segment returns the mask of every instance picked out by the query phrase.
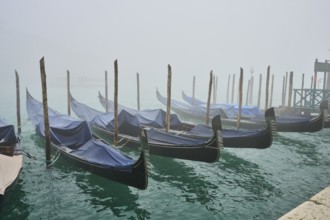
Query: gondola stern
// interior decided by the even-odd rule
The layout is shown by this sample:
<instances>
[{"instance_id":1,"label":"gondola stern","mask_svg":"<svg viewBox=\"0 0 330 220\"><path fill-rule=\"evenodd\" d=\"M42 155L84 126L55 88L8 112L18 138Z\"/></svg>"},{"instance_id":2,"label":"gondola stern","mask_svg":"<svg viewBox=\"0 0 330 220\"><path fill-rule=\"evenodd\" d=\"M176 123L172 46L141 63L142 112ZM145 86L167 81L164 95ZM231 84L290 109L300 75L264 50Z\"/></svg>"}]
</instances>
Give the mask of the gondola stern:
<instances>
[{"instance_id":1,"label":"gondola stern","mask_svg":"<svg viewBox=\"0 0 330 220\"><path fill-rule=\"evenodd\" d=\"M221 118L220 115L216 115L212 120L212 127L217 146L219 148L219 152L221 150L220 149L224 147L223 141L222 130ZM220 152L219 154L220 157Z\"/></svg>"},{"instance_id":2,"label":"gondola stern","mask_svg":"<svg viewBox=\"0 0 330 220\"><path fill-rule=\"evenodd\" d=\"M272 107L268 109L267 109L265 113L265 119L268 127L269 126L270 128L272 133L272 137L273 136L277 135L277 129L276 122L275 111L273 107Z\"/></svg>"},{"instance_id":3,"label":"gondola stern","mask_svg":"<svg viewBox=\"0 0 330 220\"><path fill-rule=\"evenodd\" d=\"M141 150L139 158L136 163L135 163L139 173L141 173L144 177L144 181L136 187L142 190L146 189L148 185L148 168L150 163L149 162L149 148L147 134L146 130L143 128L142 127L140 134L140 146Z\"/></svg>"}]
</instances>

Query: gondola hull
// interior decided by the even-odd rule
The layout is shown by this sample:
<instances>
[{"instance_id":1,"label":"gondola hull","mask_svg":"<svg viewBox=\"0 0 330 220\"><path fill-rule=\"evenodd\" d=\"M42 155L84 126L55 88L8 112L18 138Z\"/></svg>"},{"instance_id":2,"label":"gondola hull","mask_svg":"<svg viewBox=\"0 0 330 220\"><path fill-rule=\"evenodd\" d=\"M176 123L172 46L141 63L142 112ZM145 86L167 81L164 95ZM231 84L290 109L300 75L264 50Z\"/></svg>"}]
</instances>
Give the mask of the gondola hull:
<instances>
[{"instance_id":1,"label":"gondola hull","mask_svg":"<svg viewBox=\"0 0 330 220\"><path fill-rule=\"evenodd\" d=\"M180 145L180 146L173 144L166 144L158 142L158 143L154 141L149 139L148 142L149 153L151 154L168 157L187 160L197 161L211 163L215 162L219 160L220 152L220 148L217 143L215 136L208 141L205 142L205 144L197 145ZM97 137L101 139L108 143L113 143L113 138L114 136L113 132L95 125L91 126L93 134ZM124 143L128 146L133 147L139 147L139 139L130 137L123 135L119 134L119 138L122 142L118 144Z\"/></svg>"},{"instance_id":2,"label":"gondola hull","mask_svg":"<svg viewBox=\"0 0 330 220\"><path fill-rule=\"evenodd\" d=\"M51 143L51 146L56 150L60 150L61 154L62 155L71 162L75 162L75 165L88 171L95 174L107 179L121 183L130 186L140 189L146 189L148 184L146 165L146 161L144 151L141 151L139 158L135 163L131 171L122 170L113 168L107 168L90 163L82 158L76 157L68 153L67 149Z\"/></svg>"}]
</instances>

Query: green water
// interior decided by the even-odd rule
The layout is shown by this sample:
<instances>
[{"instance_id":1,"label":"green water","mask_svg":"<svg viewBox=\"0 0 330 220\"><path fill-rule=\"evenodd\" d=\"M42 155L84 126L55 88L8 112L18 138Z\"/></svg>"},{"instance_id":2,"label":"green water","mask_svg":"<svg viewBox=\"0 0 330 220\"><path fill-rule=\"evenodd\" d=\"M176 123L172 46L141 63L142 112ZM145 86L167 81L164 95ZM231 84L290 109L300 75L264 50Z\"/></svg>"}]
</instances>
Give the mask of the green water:
<instances>
[{"instance_id":1,"label":"green water","mask_svg":"<svg viewBox=\"0 0 330 220\"><path fill-rule=\"evenodd\" d=\"M167 158L150 155L149 168L149 184L147 189L143 191L116 183L97 176L71 165L68 161L60 157L50 169L46 169L43 141L35 135L34 128L26 119L24 94L22 94L23 133L21 138L24 150L37 158L36 160L24 157L24 166L14 193L0 214L0 219L106 219L237 219L276 219L281 216L330 184L330 150L329 146L330 138L330 129L325 129L316 133L281 133L275 138L272 146L266 150L244 149L223 149L218 163L208 164ZM9 118L9 122L15 123L15 105L13 101L8 99L6 107L2 109L4 117ZM59 107L60 111L65 112L65 95L53 99L53 107ZM97 92L89 97L82 92L75 96L84 103L94 97L92 102L97 103ZM133 157L139 154L133 150L122 149ZM36 95L31 93L40 100L40 94ZM53 97L59 93L52 91Z\"/></svg>"}]
</instances>

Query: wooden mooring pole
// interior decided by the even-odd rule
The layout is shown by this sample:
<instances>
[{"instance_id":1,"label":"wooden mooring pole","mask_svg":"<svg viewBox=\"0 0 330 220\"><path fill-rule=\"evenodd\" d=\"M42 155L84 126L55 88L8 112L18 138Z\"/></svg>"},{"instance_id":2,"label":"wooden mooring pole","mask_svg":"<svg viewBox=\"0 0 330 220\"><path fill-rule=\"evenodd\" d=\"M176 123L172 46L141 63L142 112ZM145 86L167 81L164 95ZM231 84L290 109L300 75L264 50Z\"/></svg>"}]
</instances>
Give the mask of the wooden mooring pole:
<instances>
[{"instance_id":1,"label":"wooden mooring pole","mask_svg":"<svg viewBox=\"0 0 330 220\"><path fill-rule=\"evenodd\" d=\"M264 111L266 111L268 108L269 92L269 88L270 72L270 67L269 65L267 69L266 84L266 90L265 95L266 93L265 98L265 107Z\"/></svg>"},{"instance_id":2,"label":"wooden mooring pole","mask_svg":"<svg viewBox=\"0 0 330 220\"><path fill-rule=\"evenodd\" d=\"M195 76L193 76L193 80L192 93L192 105L194 105L195 99Z\"/></svg>"},{"instance_id":3,"label":"wooden mooring pole","mask_svg":"<svg viewBox=\"0 0 330 220\"><path fill-rule=\"evenodd\" d=\"M40 71L41 75L42 93L43 106L44 122L45 131L46 149L46 162L47 166L50 165L51 161L50 152L50 130L49 125L48 110L47 91L46 74L45 70L45 66L44 57L42 57L40 61Z\"/></svg>"},{"instance_id":4,"label":"wooden mooring pole","mask_svg":"<svg viewBox=\"0 0 330 220\"><path fill-rule=\"evenodd\" d=\"M218 77L214 75L213 76L213 84L212 82L213 86L213 104L216 104L217 100L217 81Z\"/></svg>"},{"instance_id":5,"label":"wooden mooring pole","mask_svg":"<svg viewBox=\"0 0 330 220\"><path fill-rule=\"evenodd\" d=\"M258 108L260 108L260 104L261 92L262 78L262 74L260 74L259 77L259 85L258 96L258 100L257 104Z\"/></svg>"},{"instance_id":6,"label":"wooden mooring pole","mask_svg":"<svg viewBox=\"0 0 330 220\"><path fill-rule=\"evenodd\" d=\"M116 59L114 62L114 145L117 145L118 141L118 63Z\"/></svg>"},{"instance_id":7,"label":"wooden mooring pole","mask_svg":"<svg viewBox=\"0 0 330 220\"><path fill-rule=\"evenodd\" d=\"M233 74L232 88L232 92L231 103L234 103L234 93L235 79L235 74Z\"/></svg>"},{"instance_id":8,"label":"wooden mooring pole","mask_svg":"<svg viewBox=\"0 0 330 220\"><path fill-rule=\"evenodd\" d=\"M137 110L140 111L140 86L139 73L136 74L137 80Z\"/></svg>"},{"instance_id":9,"label":"wooden mooring pole","mask_svg":"<svg viewBox=\"0 0 330 220\"><path fill-rule=\"evenodd\" d=\"M169 132L170 128L170 122L171 106L171 84L172 72L171 67L172 66L168 65L168 71L167 88L167 101L166 118L166 132Z\"/></svg>"},{"instance_id":10,"label":"wooden mooring pole","mask_svg":"<svg viewBox=\"0 0 330 220\"><path fill-rule=\"evenodd\" d=\"M283 76L282 91L282 108L286 107L285 106L285 76Z\"/></svg>"},{"instance_id":11,"label":"wooden mooring pole","mask_svg":"<svg viewBox=\"0 0 330 220\"><path fill-rule=\"evenodd\" d=\"M21 132L21 121L20 104L20 91L19 76L16 70L15 69L16 83L16 106L17 122L17 126L18 134L22 133Z\"/></svg>"},{"instance_id":12,"label":"wooden mooring pole","mask_svg":"<svg viewBox=\"0 0 330 220\"><path fill-rule=\"evenodd\" d=\"M240 68L240 72L239 85L239 106L237 118L237 129L241 128L240 127L240 123L241 117L242 108L243 92L243 70L244 69Z\"/></svg>"},{"instance_id":13,"label":"wooden mooring pole","mask_svg":"<svg viewBox=\"0 0 330 220\"><path fill-rule=\"evenodd\" d=\"M301 89L300 104L300 108L302 108L303 99L304 93L304 72L302 75L302 84Z\"/></svg>"},{"instance_id":14,"label":"wooden mooring pole","mask_svg":"<svg viewBox=\"0 0 330 220\"><path fill-rule=\"evenodd\" d=\"M272 107L273 96L273 92L274 78L274 74L272 74L271 88L270 101L269 107Z\"/></svg>"},{"instance_id":15,"label":"wooden mooring pole","mask_svg":"<svg viewBox=\"0 0 330 220\"><path fill-rule=\"evenodd\" d=\"M68 69L67 72L67 107L69 117L71 114L71 111L70 100L71 102L70 98L71 100L70 95L70 73Z\"/></svg>"},{"instance_id":16,"label":"wooden mooring pole","mask_svg":"<svg viewBox=\"0 0 330 220\"><path fill-rule=\"evenodd\" d=\"M209 85L208 94L207 105L206 120L206 125L210 124L209 123L209 116L210 108L210 104L212 89L212 82L213 76L213 72L211 69L210 76Z\"/></svg>"},{"instance_id":17,"label":"wooden mooring pole","mask_svg":"<svg viewBox=\"0 0 330 220\"><path fill-rule=\"evenodd\" d=\"M251 81L249 79L248 82L246 94L246 106L248 106L249 97L249 93L250 85Z\"/></svg>"},{"instance_id":18,"label":"wooden mooring pole","mask_svg":"<svg viewBox=\"0 0 330 220\"><path fill-rule=\"evenodd\" d=\"M105 72L105 100L106 98L105 107L105 111L108 112L109 110L108 94L108 74L106 70Z\"/></svg>"},{"instance_id":19,"label":"wooden mooring pole","mask_svg":"<svg viewBox=\"0 0 330 220\"><path fill-rule=\"evenodd\" d=\"M289 83L288 99L288 106L290 109L291 105L292 94L293 86L293 73L291 70L290 74Z\"/></svg>"},{"instance_id":20,"label":"wooden mooring pole","mask_svg":"<svg viewBox=\"0 0 330 220\"><path fill-rule=\"evenodd\" d=\"M252 104L253 102L253 94L254 82L254 78L253 74L254 72L254 68L252 67L250 71L251 73L250 81L249 86L250 87L249 90L249 104Z\"/></svg>"},{"instance_id":21,"label":"wooden mooring pole","mask_svg":"<svg viewBox=\"0 0 330 220\"><path fill-rule=\"evenodd\" d=\"M229 103L229 94L230 80L230 73L228 77L227 90L226 103Z\"/></svg>"}]
</instances>

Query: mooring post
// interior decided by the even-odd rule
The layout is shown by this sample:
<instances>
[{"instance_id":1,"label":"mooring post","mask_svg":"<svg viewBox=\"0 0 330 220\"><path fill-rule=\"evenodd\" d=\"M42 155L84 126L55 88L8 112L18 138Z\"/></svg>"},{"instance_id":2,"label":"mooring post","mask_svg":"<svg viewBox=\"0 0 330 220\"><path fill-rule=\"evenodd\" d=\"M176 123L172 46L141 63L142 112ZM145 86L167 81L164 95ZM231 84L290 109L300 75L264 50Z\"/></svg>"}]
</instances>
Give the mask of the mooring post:
<instances>
[{"instance_id":1,"label":"mooring post","mask_svg":"<svg viewBox=\"0 0 330 220\"><path fill-rule=\"evenodd\" d=\"M70 73L68 69L67 72L67 108L69 117L71 115L71 111L70 102L71 101L70 98L71 100L70 93Z\"/></svg>"},{"instance_id":2,"label":"mooring post","mask_svg":"<svg viewBox=\"0 0 330 220\"><path fill-rule=\"evenodd\" d=\"M216 104L217 94L217 79L218 79L214 74L213 77L213 104Z\"/></svg>"},{"instance_id":3,"label":"mooring post","mask_svg":"<svg viewBox=\"0 0 330 220\"><path fill-rule=\"evenodd\" d=\"M210 104L212 89L212 82L213 76L213 72L211 69L210 74L210 78L209 83L208 94L207 105L206 120L206 125L210 124L209 123L209 116L210 108Z\"/></svg>"},{"instance_id":4,"label":"mooring post","mask_svg":"<svg viewBox=\"0 0 330 220\"><path fill-rule=\"evenodd\" d=\"M118 63L116 59L114 62L114 145L117 145L118 139Z\"/></svg>"},{"instance_id":5,"label":"mooring post","mask_svg":"<svg viewBox=\"0 0 330 220\"><path fill-rule=\"evenodd\" d=\"M288 107L291 108L292 91L293 89L293 73L291 70L290 75L289 82L289 86L288 101Z\"/></svg>"},{"instance_id":6,"label":"mooring post","mask_svg":"<svg viewBox=\"0 0 330 220\"><path fill-rule=\"evenodd\" d=\"M137 110L140 111L140 84L139 77L139 73L136 73L137 81Z\"/></svg>"},{"instance_id":7,"label":"mooring post","mask_svg":"<svg viewBox=\"0 0 330 220\"><path fill-rule=\"evenodd\" d=\"M246 106L248 106L249 96L250 82L252 81L248 80L248 82L246 94Z\"/></svg>"},{"instance_id":8,"label":"mooring post","mask_svg":"<svg viewBox=\"0 0 330 220\"><path fill-rule=\"evenodd\" d=\"M20 91L19 76L16 70L15 69L16 83L16 108L17 120L17 124L18 134L22 133L21 132L21 121L20 104Z\"/></svg>"},{"instance_id":9,"label":"mooring post","mask_svg":"<svg viewBox=\"0 0 330 220\"><path fill-rule=\"evenodd\" d=\"M229 103L229 93L230 79L230 73L228 77L227 90L226 103Z\"/></svg>"},{"instance_id":10,"label":"mooring post","mask_svg":"<svg viewBox=\"0 0 330 220\"><path fill-rule=\"evenodd\" d=\"M260 108L260 104L261 92L262 78L262 74L260 74L259 77L259 87L258 96L258 100L257 104L258 108Z\"/></svg>"},{"instance_id":11,"label":"mooring post","mask_svg":"<svg viewBox=\"0 0 330 220\"><path fill-rule=\"evenodd\" d=\"M285 76L283 76L282 91L282 109L284 109L285 105Z\"/></svg>"},{"instance_id":12,"label":"mooring post","mask_svg":"<svg viewBox=\"0 0 330 220\"><path fill-rule=\"evenodd\" d=\"M237 129L241 128L240 127L240 123L241 117L242 108L243 92L243 70L244 69L240 68L240 72L239 87L239 106L237 118Z\"/></svg>"},{"instance_id":13,"label":"mooring post","mask_svg":"<svg viewBox=\"0 0 330 220\"><path fill-rule=\"evenodd\" d=\"M265 94L266 92L265 99L265 108L264 110L265 112L268 108L269 90L269 86L270 72L270 66L268 66L267 69L266 84L266 90Z\"/></svg>"},{"instance_id":14,"label":"mooring post","mask_svg":"<svg viewBox=\"0 0 330 220\"><path fill-rule=\"evenodd\" d=\"M253 102L253 94L254 82L254 78L253 74L254 72L254 68L252 67L250 71L251 73L250 81L249 86L250 87L249 90L249 104L252 104Z\"/></svg>"},{"instance_id":15,"label":"mooring post","mask_svg":"<svg viewBox=\"0 0 330 220\"><path fill-rule=\"evenodd\" d=\"M105 101L106 99L105 104L105 111L107 112L109 111L109 107L108 103L109 105L108 96L108 74L106 70L105 71Z\"/></svg>"},{"instance_id":16,"label":"mooring post","mask_svg":"<svg viewBox=\"0 0 330 220\"><path fill-rule=\"evenodd\" d=\"M46 149L46 162L47 166L50 165L51 161L50 152L50 130L49 125L48 110L47 91L46 74L45 70L45 66L44 57L42 57L40 61L40 67L41 79L42 89L43 105L44 123L45 131Z\"/></svg>"},{"instance_id":17,"label":"mooring post","mask_svg":"<svg viewBox=\"0 0 330 220\"><path fill-rule=\"evenodd\" d=\"M235 74L233 74L232 88L232 92L231 103L234 103L234 92L235 78Z\"/></svg>"},{"instance_id":18,"label":"mooring post","mask_svg":"<svg viewBox=\"0 0 330 220\"><path fill-rule=\"evenodd\" d=\"M193 80L192 93L192 105L196 104L194 103L195 101L195 76L193 76Z\"/></svg>"},{"instance_id":19,"label":"mooring post","mask_svg":"<svg viewBox=\"0 0 330 220\"><path fill-rule=\"evenodd\" d=\"M286 101L287 92L288 82L288 72L286 72L285 79L284 95L284 104Z\"/></svg>"},{"instance_id":20,"label":"mooring post","mask_svg":"<svg viewBox=\"0 0 330 220\"><path fill-rule=\"evenodd\" d=\"M304 93L304 72L302 75L302 81L301 92L300 107L301 108L302 108Z\"/></svg>"},{"instance_id":21,"label":"mooring post","mask_svg":"<svg viewBox=\"0 0 330 220\"><path fill-rule=\"evenodd\" d=\"M271 90L270 98L270 102L269 107L272 107L273 93L274 78L274 74L272 74Z\"/></svg>"},{"instance_id":22,"label":"mooring post","mask_svg":"<svg viewBox=\"0 0 330 220\"><path fill-rule=\"evenodd\" d=\"M168 71L167 88L167 101L166 118L166 132L169 132L170 128L170 122L171 106L171 80L172 74L171 67L168 63Z\"/></svg>"}]
</instances>

